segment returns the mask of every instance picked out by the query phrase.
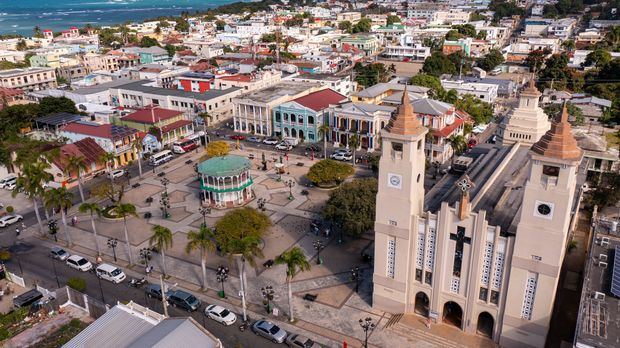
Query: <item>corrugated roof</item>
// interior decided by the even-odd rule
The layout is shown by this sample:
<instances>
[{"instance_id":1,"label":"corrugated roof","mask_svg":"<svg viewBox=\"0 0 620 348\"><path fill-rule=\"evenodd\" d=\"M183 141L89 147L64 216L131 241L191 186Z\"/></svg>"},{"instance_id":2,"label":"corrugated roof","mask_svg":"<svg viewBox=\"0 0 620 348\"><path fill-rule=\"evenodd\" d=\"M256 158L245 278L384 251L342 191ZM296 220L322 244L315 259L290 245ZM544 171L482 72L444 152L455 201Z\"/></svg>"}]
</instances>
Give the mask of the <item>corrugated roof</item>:
<instances>
[{"instance_id":1,"label":"corrugated roof","mask_svg":"<svg viewBox=\"0 0 620 348\"><path fill-rule=\"evenodd\" d=\"M35 120L37 124L41 125L58 126L68 124L82 119L82 115L73 114L64 112L59 112L61 113L56 113L50 114L46 116L40 117Z\"/></svg>"},{"instance_id":2,"label":"corrugated roof","mask_svg":"<svg viewBox=\"0 0 620 348\"><path fill-rule=\"evenodd\" d=\"M188 120L181 120L174 122L161 128L162 132L165 133L169 132L169 131L177 129L187 125L192 124L192 122Z\"/></svg>"},{"instance_id":3,"label":"corrugated roof","mask_svg":"<svg viewBox=\"0 0 620 348\"><path fill-rule=\"evenodd\" d=\"M200 326L192 317L187 318L167 318L136 340L129 346L132 348L165 348L188 347L199 347L212 348L221 347L221 342L214 336Z\"/></svg>"},{"instance_id":4,"label":"corrugated roof","mask_svg":"<svg viewBox=\"0 0 620 348\"><path fill-rule=\"evenodd\" d=\"M131 121L135 122L151 124L166 120L172 118L176 117L183 114L183 112L175 110L166 109L158 107L151 106L136 111L121 118L124 121Z\"/></svg>"},{"instance_id":5,"label":"corrugated roof","mask_svg":"<svg viewBox=\"0 0 620 348\"><path fill-rule=\"evenodd\" d=\"M137 133L136 129L126 126L122 126L111 124L100 124L89 122L78 121L66 125L62 130L66 132L74 133L115 140L119 140L130 135Z\"/></svg>"}]
</instances>

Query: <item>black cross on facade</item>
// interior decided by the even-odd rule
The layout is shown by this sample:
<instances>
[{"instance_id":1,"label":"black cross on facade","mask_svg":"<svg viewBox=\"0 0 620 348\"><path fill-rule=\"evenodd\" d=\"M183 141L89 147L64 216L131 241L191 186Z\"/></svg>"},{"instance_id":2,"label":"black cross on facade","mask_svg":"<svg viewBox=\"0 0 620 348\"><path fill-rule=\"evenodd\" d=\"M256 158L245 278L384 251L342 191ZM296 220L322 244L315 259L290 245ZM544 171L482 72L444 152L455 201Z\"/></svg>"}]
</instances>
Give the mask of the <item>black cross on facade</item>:
<instances>
[{"instance_id":1,"label":"black cross on facade","mask_svg":"<svg viewBox=\"0 0 620 348\"><path fill-rule=\"evenodd\" d=\"M464 246L464 243L471 244L471 238L465 236L465 228L457 225L457 232L450 234L450 239L456 241L456 245L454 258L453 269L453 275L459 277L460 277Z\"/></svg>"}]
</instances>

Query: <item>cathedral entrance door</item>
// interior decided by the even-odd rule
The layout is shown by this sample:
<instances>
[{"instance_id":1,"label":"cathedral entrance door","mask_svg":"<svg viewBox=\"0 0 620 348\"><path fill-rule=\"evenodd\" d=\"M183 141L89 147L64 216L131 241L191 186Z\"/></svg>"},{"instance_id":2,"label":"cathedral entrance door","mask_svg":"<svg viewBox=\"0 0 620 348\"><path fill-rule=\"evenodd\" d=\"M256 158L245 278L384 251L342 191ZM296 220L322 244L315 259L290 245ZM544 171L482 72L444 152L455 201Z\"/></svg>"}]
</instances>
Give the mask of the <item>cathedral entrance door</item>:
<instances>
[{"instance_id":1,"label":"cathedral entrance door","mask_svg":"<svg viewBox=\"0 0 620 348\"><path fill-rule=\"evenodd\" d=\"M484 336L491 338L492 338L493 334L494 320L492 316L487 312L481 312L478 317L477 326L477 333Z\"/></svg>"},{"instance_id":2,"label":"cathedral entrance door","mask_svg":"<svg viewBox=\"0 0 620 348\"><path fill-rule=\"evenodd\" d=\"M429 313L429 299L427 295L423 292L421 291L416 294L415 301L415 313L419 314L425 317L428 317Z\"/></svg>"},{"instance_id":3,"label":"cathedral entrance door","mask_svg":"<svg viewBox=\"0 0 620 348\"><path fill-rule=\"evenodd\" d=\"M450 301L445 303L443 310L443 322L458 327L456 328L462 329L462 325L463 313L462 308L456 302Z\"/></svg>"}]
</instances>

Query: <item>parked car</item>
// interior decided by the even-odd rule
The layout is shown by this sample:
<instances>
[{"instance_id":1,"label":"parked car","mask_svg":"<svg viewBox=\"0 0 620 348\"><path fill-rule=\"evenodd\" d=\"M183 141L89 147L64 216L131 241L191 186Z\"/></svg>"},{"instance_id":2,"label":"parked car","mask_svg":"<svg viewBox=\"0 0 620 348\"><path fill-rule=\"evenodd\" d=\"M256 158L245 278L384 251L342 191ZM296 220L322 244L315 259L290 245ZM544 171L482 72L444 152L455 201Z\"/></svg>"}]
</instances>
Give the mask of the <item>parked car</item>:
<instances>
[{"instance_id":1,"label":"parked car","mask_svg":"<svg viewBox=\"0 0 620 348\"><path fill-rule=\"evenodd\" d=\"M245 140L245 136L236 134L235 135L231 135L229 138L233 140L241 140L239 141Z\"/></svg>"},{"instance_id":2,"label":"parked car","mask_svg":"<svg viewBox=\"0 0 620 348\"><path fill-rule=\"evenodd\" d=\"M125 170L121 169L117 169L115 170L111 170L111 171L107 173L107 177L113 179L123 177L121 176L125 175Z\"/></svg>"},{"instance_id":3,"label":"parked car","mask_svg":"<svg viewBox=\"0 0 620 348\"><path fill-rule=\"evenodd\" d=\"M26 307L30 305L43 298L43 294L35 289L33 289L13 298L13 302L14 308L18 309L21 308Z\"/></svg>"},{"instance_id":4,"label":"parked car","mask_svg":"<svg viewBox=\"0 0 620 348\"><path fill-rule=\"evenodd\" d=\"M286 342L289 347L300 348L321 348L321 346L320 345L309 338L305 336L297 334L291 334L287 337Z\"/></svg>"},{"instance_id":5,"label":"parked car","mask_svg":"<svg viewBox=\"0 0 620 348\"><path fill-rule=\"evenodd\" d=\"M15 223L23 220L23 216L16 214L12 215L7 215L0 218L0 227L6 227Z\"/></svg>"},{"instance_id":6,"label":"parked car","mask_svg":"<svg viewBox=\"0 0 620 348\"><path fill-rule=\"evenodd\" d=\"M221 306L215 305L210 305L205 308L205 315L214 320L224 325L231 325L235 323L236 319L236 315L227 309Z\"/></svg>"},{"instance_id":7,"label":"parked car","mask_svg":"<svg viewBox=\"0 0 620 348\"><path fill-rule=\"evenodd\" d=\"M17 180L17 176L14 174L9 174L9 175L1 179L0 180L0 188L5 188L7 184L14 182Z\"/></svg>"},{"instance_id":8,"label":"parked car","mask_svg":"<svg viewBox=\"0 0 620 348\"><path fill-rule=\"evenodd\" d=\"M314 144L311 144L306 147L306 151L318 152L322 150L318 145Z\"/></svg>"},{"instance_id":9,"label":"parked car","mask_svg":"<svg viewBox=\"0 0 620 348\"><path fill-rule=\"evenodd\" d=\"M262 140L258 137L252 136L247 139L248 142L260 143L261 141Z\"/></svg>"},{"instance_id":10,"label":"parked car","mask_svg":"<svg viewBox=\"0 0 620 348\"><path fill-rule=\"evenodd\" d=\"M162 298L162 293L160 284L152 283L153 284L148 284L145 289L146 295L150 298L155 298L159 300L163 299ZM166 296L168 296L171 292L171 291L167 291Z\"/></svg>"},{"instance_id":11,"label":"parked car","mask_svg":"<svg viewBox=\"0 0 620 348\"><path fill-rule=\"evenodd\" d=\"M16 187L16 180L14 181L8 182L5 186L4 188L8 190L12 190L11 191L15 189Z\"/></svg>"},{"instance_id":12,"label":"parked car","mask_svg":"<svg viewBox=\"0 0 620 348\"><path fill-rule=\"evenodd\" d=\"M62 261L64 261L68 259L70 255L70 254L60 247L55 246L51 248L50 252L50 256L55 259Z\"/></svg>"},{"instance_id":13,"label":"parked car","mask_svg":"<svg viewBox=\"0 0 620 348\"><path fill-rule=\"evenodd\" d=\"M278 144L274 147L278 150L285 151L290 151L292 148L293 147L289 144L285 142L282 142Z\"/></svg>"},{"instance_id":14,"label":"parked car","mask_svg":"<svg viewBox=\"0 0 620 348\"><path fill-rule=\"evenodd\" d=\"M263 141L264 144L271 145L275 145L279 143L279 140L275 138L265 138Z\"/></svg>"},{"instance_id":15,"label":"parked car","mask_svg":"<svg viewBox=\"0 0 620 348\"><path fill-rule=\"evenodd\" d=\"M330 156L331 160L332 159L340 161L351 161L352 159L352 154L346 153L335 153Z\"/></svg>"},{"instance_id":16,"label":"parked car","mask_svg":"<svg viewBox=\"0 0 620 348\"><path fill-rule=\"evenodd\" d=\"M286 340L287 335L286 331L280 328L272 322L264 320L260 320L255 322L252 327L252 331L257 335L259 335L271 340L275 343L282 343Z\"/></svg>"},{"instance_id":17,"label":"parked car","mask_svg":"<svg viewBox=\"0 0 620 348\"><path fill-rule=\"evenodd\" d=\"M344 148L342 149L336 149L334 150L334 154L341 153L351 154L352 153L351 150Z\"/></svg>"},{"instance_id":18,"label":"parked car","mask_svg":"<svg viewBox=\"0 0 620 348\"><path fill-rule=\"evenodd\" d=\"M115 266L108 264L104 263L99 265L96 269L96 275L102 279L110 281L117 284L123 281L126 277L125 273L120 269Z\"/></svg>"},{"instance_id":19,"label":"parked car","mask_svg":"<svg viewBox=\"0 0 620 348\"><path fill-rule=\"evenodd\" d=\"M200 307L201 303L195 296L185 291L181 290L177 290L172 292L168 295L168 301L172 306L181 308L188 311L195 311Z\"/></svg>"},{"instance_id":20,"label":"parked car","mask_svg":"<svg viewBox=\"0 0 620 348\"><path fill-rule=\"evenodd\" d=\"M91 270L93 266L92 265L88 260L81 256L77 255L73 255L69 257L68 257L66 261L66 263L69 267L85 272Z\"/></svg>"}]
</instances>

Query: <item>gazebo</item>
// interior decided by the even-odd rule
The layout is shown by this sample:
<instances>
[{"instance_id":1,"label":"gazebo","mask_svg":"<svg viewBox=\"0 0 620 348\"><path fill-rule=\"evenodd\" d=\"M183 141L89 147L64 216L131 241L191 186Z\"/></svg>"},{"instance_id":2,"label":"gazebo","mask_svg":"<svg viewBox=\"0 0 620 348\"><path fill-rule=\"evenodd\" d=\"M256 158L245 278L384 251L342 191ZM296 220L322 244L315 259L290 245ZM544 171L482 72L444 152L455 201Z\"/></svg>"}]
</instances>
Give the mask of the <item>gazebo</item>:
<instances>
[{"instance_id":1,"label":"gazebo","mask_svg":"<svg viewBox=\"0 0 620 348\"><path fill-rule=\"evenodd\" d=\"M211 158L199 164L197 168L200 176L200 188L202 191L202 199L205 204L218 208L226 208L244 205L253 199L252 187L253 181L250 173L251 163L247 158L235 155L228 155Z\"/></svg>"}]
</instances>

